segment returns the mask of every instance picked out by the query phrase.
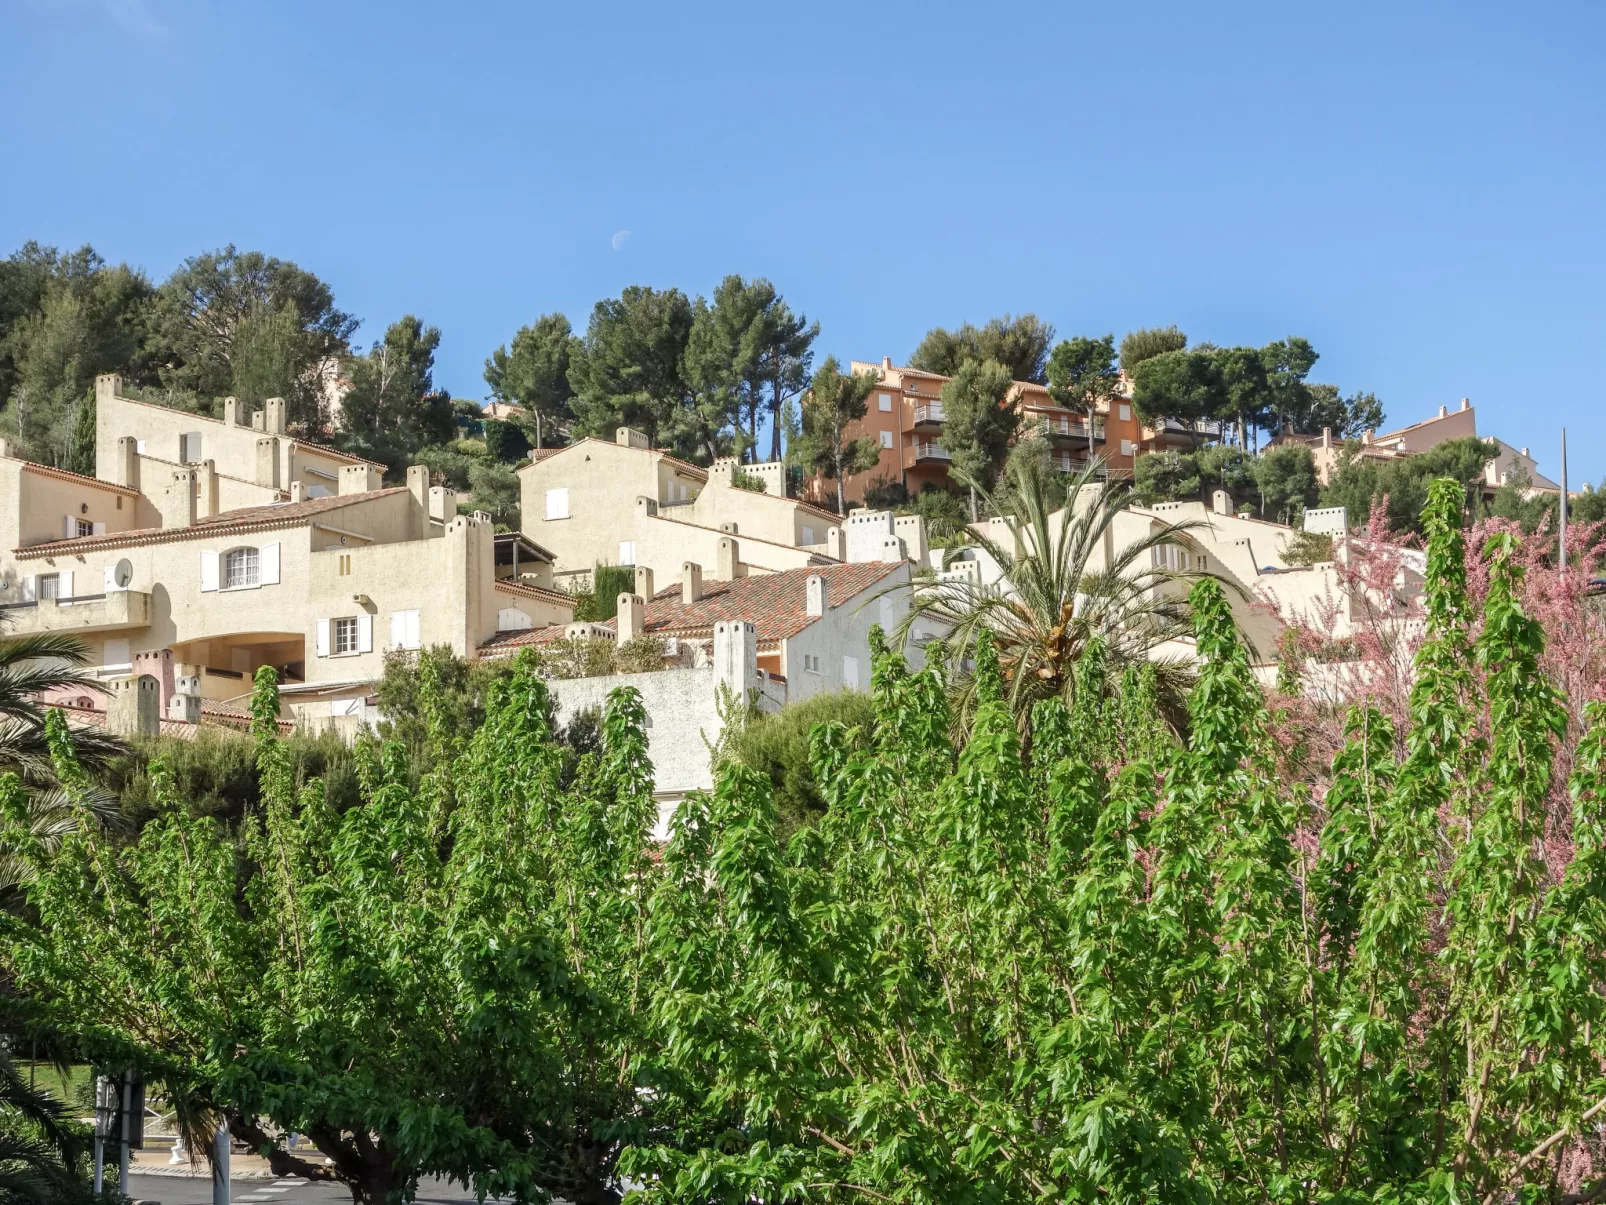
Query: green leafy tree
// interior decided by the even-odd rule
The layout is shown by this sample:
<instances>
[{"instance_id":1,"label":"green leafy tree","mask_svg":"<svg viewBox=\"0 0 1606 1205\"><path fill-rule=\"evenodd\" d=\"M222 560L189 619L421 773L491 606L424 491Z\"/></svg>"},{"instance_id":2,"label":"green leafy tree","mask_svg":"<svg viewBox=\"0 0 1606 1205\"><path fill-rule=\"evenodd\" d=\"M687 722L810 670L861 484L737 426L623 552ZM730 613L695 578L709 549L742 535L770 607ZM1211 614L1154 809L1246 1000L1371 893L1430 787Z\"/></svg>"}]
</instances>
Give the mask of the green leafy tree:
<instances>
[{"instance_id":1,"label":"green leafy tree","mask_svg":"<svg viewBox=\"0 0 1606 1205\"><path fill-rule=\"evenodd\" d=\"M495 400L524 407L529 413L536 433L534 446L543 447L548 434L573 418L572 395L569 374L573 335L569 320L560 312L540 316L534 324L519 328L511 343L497 348L485 362L484 378Z\"/></svg>"},{"instance_id":2,"label":"green leafy tree","mask_svg":"<svg viewBox=\"0 0 1606 1205\"><path fill-rule=\"evenodd\" d=\"M86 1172L90 1136L72 1117L72 1105L30 1084L20 1073L9 1052L0 1050L0 1199L8 1205L89 1205L94 1199Z\"/></svg>"},{"instance_id":3,"label":"green leafy tree","mask_svg":"<svg viewBox=\"0 0 1606 1205\"><path fill-rule=\"evenodd\" d=\"M1338 466L1319 496L1323 507L1344 506L1350 516L1369 516L1374 499L1385 502L1389 527L1396 532L1420 532L1419 519L1426 502L1429 484L1437 477L1449 477L1461 483L1470 507L1472 497L1480 492L1485 465L1497 455L1497 446L1491 441L1471 438L1445 441L1418 455L1384 460L1362 455L1360 445L1351 445L1340 455Z\"/></svg>"},{"instance_id":4,"label":"green leafy tree","mask_svg":"<svg viewBox=\"0 0 1606 1205\"><path fill-rule=\"evenodd\" d=\"M488 512L499 531L516 530L520 521L521 489L519 479L512 468L501 462L471 464L468 474L472 508Z\"/></svg>"},{"instance_id":5,"label":"green leafy tree","mask_svg":"<svg viewBox=\"0 0 1606 1205\"><path fill-rule=\"evenodd\" d=\"M991 487L998 467L1006 456L1020 419L1013 398L1013 379L1008 367L994 360L966 360L943 385L940 392L944 415L943 448L950 454L952 472L969 490L972 522L978 517L978 491Z\"/></svg>"},{"instance_id":6,"label":"green leafy tree","mask_svg":"<svg viewBox=\"0 0 1606 1205\"><path fill-rule=\"evenodd\" d=\"M1324 384L1308 384L1305 389L1309 399L1309 409L1302 415L1287 416L1295 430L1310 434L1319 434L1324 428L1331 430L1334 438L1344 440L1359 439L1366 430L1376 431L1384 426L1385 415L1381 402L1372 393L1357 393L1345 399L1336 386Z\"/></svg>"},{"instance_id":7,"label":"green leafy tree","mask_svg":"<svg viewBox=\"0 0 1606 1205\"><path fill-rule=\"evenodd\" d=\"M1250 448L1249 429L1263 427L1270 414L1273 401L1272 392L1263 356L1259 349L1244 347L1216 348L1212 353L1215 370L1221 382L1220 410L1212 417L1221 419L1225 428L1229 423L1235 425L1237 445L1241 448Z\"/></svg>"},{"instance_id":8,"label":"green leafy tree","mask_svg":"<svg viewBox=\"0 0 1606 1205\"><path fill-rule=\"evenodd\" d=\"M1199 499L1203 491L1203 483L1196 456L1171 449L1164 449L1140 457L1135 461L1133 487L1138 500L1142 505L1151 505L1157 502L1191 500Z\"/></svg>"},{"instance_id":9,"label":"green leafy tree","mask_svg":"<svg viewBox=\"0 0 1606 1205\"><path fill-rule=\"evenodd\" d=\"M1160 425L1168 418L1180 422L1191 432L1196 445L1201 424L1223 412L1227 397L1213 348L1158 353L1140 361L1132 373L1134 410L1141 421L1150 426Z\"/></svg>"},{"instance_id":10,"label":"green leafy tree","mask_svg":"<svg viewBox=\"0 0 1606 1205\"><path fill-rule=\"evenodd\" d=\"M1216 489L1224 489L1237 505L1259 506L1258 459L1239 446L1216 444L1198 449L1192 456L1201 482L1197 497L1210 502Z\"/></svg>"},{"instance_id":11,"label":"green leafy tree","mask_svg":"<svg viewBox=\"0 0 1606 1205\"><path fill-rule=\"evenodd\" d=\"M1188 345L1187 336L1176 325L1162 328L1139 328L1124 334L1119 347L1119 360L1121 369L1128 374L1133 374L1140 363L1157 355L1185 350Z\"/></svg>"},{"instance_id":12,"label":"green leafy tree","mask_svg":"<svg viewBox=\"0 0 1606 1205\"><path fill-rule=\"evenodd\" d=\"M594 308L584 337L571 345L569 378L577 394L573 404L579 433L611 439L620 425L642 430L656 448L676 424L677 412L689 403L691 391L683 375L683 360L694 321L694 307L679 289L660 291L644 286L630 286L618 298L599 301ZM681 456L705 456L694 440L692 446L676 445L671 449Z\"/></svg>"},{"instance_id":13,"label":"green leafy tree","mask_svg":"<svg viewBox=\"0 0 1606 1205\"><path fill-rule=\"evenodd\" d=\"M661 969L647 963L647 909L654 873L647 842L656 814L641 705L634 691L615 692L602 722L601 750L565 789L545 691L530 654L490 689L486 720L462 751L413 783L401 746L362 747L363 802L335 815L316 783L296 794L277 727L279 703L271 669L259 672L254 704L263 800L237 840L213 819L190 816L167 783L157 788L163 807L130 847L84 833L47 850L31 835L15 778L0 778L6 843L33 866L28 919L8 922L4 946L8 968L33 996L41 1018L68 1035L88 1058L137 1065L195 1125L226 1117L232 1135L265 1152L274 1171L344 1184L363 1205L411 1198L421 1175L451 1175L483 1194L595 1204L620 1199L613 1168L620 1142L662 1139L645 1042L645 1000ZM278 1136L294 1129L323 1156L288 1151ZM58 760L70 759L54 724Z\"/></svg>"},{"instance_id":14,"label":"green leafy tree","mask_svg":"<svg viewBox=\"0 0 1606 1205\"><path fill-rule=\"evenodd\" d=\"M946 376L954 376L967 361L995 361L1005 366L1014 380L1044 383L1049 352L1054 340L1054 328L1032 313L1016 317L1006 315L990 320L979 329L968 322L953 330L934 328L926 334L909 360L912 367Z\"/></svg>"},{"instance_id":15,"label":"green leafy tree","mask_svg":"<svg viewBox=\"0 0 1606 1205\"><path fill-rule=\"evenodd\" d=\"M1297 336L1290 337L1267 344L1260 350L1267 383L1267 397L1264 412L1272 427L1280 427L1284 421L1308 414L1313 402L1305 380L1319 356L1308 340Z\"/></svg>"},{"instance_id":16,"label":"green leafy tree","mask_svg":"<svg viewBox=\"0 0 1606 1205\"><path fill-rule=\"evenodd\" d=\"M878 463L881 449L874 438L851 439L848 428L866 415L868 398L875 386L875 376L869 373L843 375L834 357L828 357L816 373L802 407L802 434L799 444L800 461L806 470L836 481L837 513L846 513L844 482L846 477L872 468Z\"/></svg>"},{"instance_id":17,"label":"green leafy tree","mask_svg":"<svg viewBox=\"0 0 1606 1205\"><path fill-rule=\"evenodd\" d=\"M1254 468L1254 479L1260 495L1260 506L1263 516L1269 515L1279 522L1296 524L1306 508L1315 505L1319 491L1313 454L1308 447L1296 443L1269 449L1259 457Z\"/></svg>"},{"instance_id":18,"label":"green leafy tree","mask_svg":"<svg viewBox=\"0 0 1606 1205\"><path fill-rule=\"evenodd\" d=\"M14 318L0 345L0 358L12 383L0 425L30 459L82 472L85 453L77 435L96 375L113 370L139 371L141 328L152 290L145 278L125 265L109 266L89 247L63 254L31 245L28 260L12 264L19 304L38 285L34 307ZM89 472L95 471L91 452Z\"/></svg>"},{"instance_id":19,"label":"green leafy tree","mask_svg":"<svg viewBox=\"0 0 1606 1205\"><path fill-rule=\"evenodd\" d=\"M523 427L517 423L487 418L483 423L484 438L486 453L493 461L505 464L516 464L529 453L531 446Z\"/></svg>"},{"instance_id":20,"label":"green leafy tree","mask_svg":"<svg viewBox=\"0 0 1606 1205\"><path fill-rule=\"evenodd\" d=\"M384 339L373 344L368 355L352 360L348 368L351 385L342 402L340 442L345 448L385 464L394 472L404 468L422 447L451 440L456 430L449 393L436 389L433 380L434 357L441 338L439 328L425 326L419 319L409 314L387 328Z\"/></svg>"},{"instance_id":21,"label":"green leafy tree","mask_svg":"<svg viewBox=\"0 0 1606 1205\"><path fill-rule=\"evenodd\" d=\"M283 389L286 375L295 385L277 395L285 397L291 422L320 430L327 420L321 405L321 374L345 355L359 322L336 307L330 286L295 264L252 251L241 252L232 245L188 258L157 290L151 315L150 348L163 386L209 410L211 399L230 394L243 396L269 385ZM251 348L245 363L235 365L236 341L244 329ZM279 324L287 307L293 314L298 336L292 340Z\"/></svg>"},{"instance_id":22,"label":"green leafy tree","mask_svg":"<svg viewBox=\"0 0 1606 1205\"><path fill-rule=\"evenodd\" d=\"M1088 416L1088 460L1092 461L1097 454L1094 428L1099 411L1107 411L1120 389L1113 334L1099 338L1080 336L1058 343L1049 358L1047 372L1050 395L1061 405L1080 410Z\"/></svg>"},{"instance_id":23,"label":"green leafy tree","mask_svg":"<svg viewBox=\"0 0 1606 1205\"><path fill-rule=\"evenodd\" d=\"M809 754L811 732L817 724L836 724L853 731L848 740L849 749L869 747L876 720L874 702L865 692L852 690L817 694L773 713L758 713L738 728L730 744L731 756L769 777L774 792L779 826L784 837L798 829L818 822L827 805L811 773Z\"/></svg>"}]
</instances>

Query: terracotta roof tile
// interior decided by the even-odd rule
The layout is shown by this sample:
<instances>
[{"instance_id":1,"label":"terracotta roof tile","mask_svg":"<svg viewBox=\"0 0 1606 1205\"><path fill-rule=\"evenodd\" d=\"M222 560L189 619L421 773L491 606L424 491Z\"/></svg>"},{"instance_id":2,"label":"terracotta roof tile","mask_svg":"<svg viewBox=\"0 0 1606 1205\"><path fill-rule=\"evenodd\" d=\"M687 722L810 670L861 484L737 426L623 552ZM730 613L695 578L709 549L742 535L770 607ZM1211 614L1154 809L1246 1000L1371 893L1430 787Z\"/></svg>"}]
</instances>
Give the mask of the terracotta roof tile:
<instances>
[{"instance_id":1,"label":"terracotta roof tile","mask_svg":"<svg viewBox=\"0 0 1606 1205\"><path fill-rule=\"evenodd\" d=\"M130 487L30 461L20 457L4 457L23 463L24 471L34 473L75 484L107 490L128 497L138 497L138 491Z\"/></svg>"},{"instance_id":2,"label":"terracotta roof tile","mask_svg":"<svg viewBox=\"0 0 1606 1205\"><path fill-rule=\"evenodd\" d=\"M311 520L317 516L360 502L406 492L406 487L392 487L375 491L310 499L297 503L283 503L237 509L200 519L188 527L138 529L122 532L52 541L14 550L18 556L47 556L194 538L205 538L219 533L253 528L294 526Z\"/></svg>"}]
</instances>

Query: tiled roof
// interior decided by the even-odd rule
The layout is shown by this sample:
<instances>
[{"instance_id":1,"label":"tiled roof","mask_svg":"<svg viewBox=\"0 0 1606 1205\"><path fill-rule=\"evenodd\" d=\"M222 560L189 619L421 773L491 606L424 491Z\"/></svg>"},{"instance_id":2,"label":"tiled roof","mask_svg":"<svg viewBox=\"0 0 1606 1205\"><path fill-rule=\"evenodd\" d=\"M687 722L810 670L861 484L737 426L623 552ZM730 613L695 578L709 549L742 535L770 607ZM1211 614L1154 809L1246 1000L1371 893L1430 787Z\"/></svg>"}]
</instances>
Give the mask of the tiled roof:
<instances>
[{"instance_id":1,"label":"tiled roof","mask_svg":"<svg viewBox=\"0 0 1606 1205\"><path fill-rule=\"evenodd\" d=\"M5 457L22 462L25 471L34 473L73 484L103 489L129 497L138 497L138 490L115 483L26 460L19 457Z\"/></svg>"},{"instance_id":2,"label":"tiled roof","mask_svg":"<svg viewBox=\"0 0 1606 1205\"><path fill-rule=\"evenodd\" d=\"M195 538L208 538L219 533L261 528L295 526L310 521L319 515L361 502L406 492L406 487L393 487L376 491L311 499L296 503L284 503L242 508L199 519L189 527L151 528L52 541L15 550L19 557L48 556Z\"/></svg>"},{"instance_id":3,"label":"tiled roof","mask_svg":"<svg viewBox=\"0 0 1606 1205\"><path fill-rule=\"evenodd\" d=\"M596 443L609 447L619 447L623 446L611 441L588 436L563 448L538 450L544 455L538 455L532 450L531 457L532 465L550 459L556 455L574 450L590 443ZM659 449L626 449L660 457L664 460L684 470L701 480L707 480L707 469L676 457ZM526 465L526 469L532 466Z\"/></svg>"},{"instance_id":4,"label":"tiled roof","mask_svg":"<svg viewBox=\"0 0 1606 1205\"><path fill-rule=\"evenodd\" d=\"M828 601L833 610L852 602L869 589L882 585L903 562L841 564L797 569L724 581L704 581L704 597L691 605L682 604L679 583L661 590L646 604L645 631L656 636L697 638L707 636L718 621L742 620L753 623L760 650L773 649L780 641L797 635L817 620L806 613L806 579L817 574L826 580ZM548 643L563 636L565 627L556 626L498 633L481 644L482 651L495 652ZM615 620L598 625L616 632Z\"/></svg>"},{"instance_id":5,"label":"tiled roof","mask_svg":"<svg viewBox=\"0 0 1606 1205\"><path fill-rule=\"evenodd\" d=\"M285 432L281 437L294 443L332 457L356 464L365 464L385 470L387 466L347 452ZM118 394L115 399L121 402L179 413L198 421L226 425L223 420L204 414L141 399L128 397ZM233 429L254 432L259 435L271 434L252 427L241 426Z\"/></svg>"},{"instance_id":6,"label":"tiled roof","mask_svg":"<svg viewBox=\"0 0 1606 1205\"><path fill-rule=\"evenodd\" d=\"M494 585L495 590L512 595L529 597L562 605L567 605L572 609L576 601L574 596L565 591L530 585L530 584L499 580Z\"/></svg>"}]
</instances>

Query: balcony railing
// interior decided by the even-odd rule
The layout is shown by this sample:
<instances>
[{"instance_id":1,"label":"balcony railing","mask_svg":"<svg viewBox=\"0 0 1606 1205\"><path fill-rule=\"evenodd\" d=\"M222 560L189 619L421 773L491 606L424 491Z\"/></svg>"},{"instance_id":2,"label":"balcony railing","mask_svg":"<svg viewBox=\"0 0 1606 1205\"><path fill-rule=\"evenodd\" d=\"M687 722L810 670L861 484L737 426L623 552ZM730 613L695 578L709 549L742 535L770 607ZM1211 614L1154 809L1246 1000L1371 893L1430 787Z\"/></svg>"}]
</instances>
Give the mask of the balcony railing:
<instances>
[{"instance_id":1,"label":"balcony railing","mask_svg":"<svg viewBox=\"0 0 1606 1205\"><path fill-rule=\"evenodd\" d=\"M913 446L916 461L928 460L951 461L951 454L939 444L933 441L918 441Z\"/></svg>"},{"instance_id":2,"label":"balcony railing","mask_svg":"<svg viewBox=\"0 0 1606 1205\"><path fill-rule=\"evenodd\" d=\"M915 426L941 425L945 420L944 405L940 402L920 404L915 408L914 417Z\"/></svg>"},{"instance_id":3,"label":"balcony railing","mask_svg":"<svg viewBox=\"0 0 1606 1205\"><path fill-rule=\"evenodd\" d=\"M141 628L149 625L151 594L137 591L120 591L107 594L79 595L64 599L45 599L3 605L9 617L8 633L16 635L30 635L49 632L86 632Z\"/></svg>"},{"instance_id":4,"label":"balcony railing","mask_svg":"<svg viewBox=\"0 0 1606 1205\"><path fill-rule=\"evenodd\" d=\"M1059 416L1039 418L1040 425L1045 434L1052 438L1062 438L1077 439L1085 442L1089 437L1089 427L1086 419L1072 419ZM1102 418L1094 421L1092 429L1092 436L1095 442L1105 441L1105 425Z\"/></svg>"}]
</instances>

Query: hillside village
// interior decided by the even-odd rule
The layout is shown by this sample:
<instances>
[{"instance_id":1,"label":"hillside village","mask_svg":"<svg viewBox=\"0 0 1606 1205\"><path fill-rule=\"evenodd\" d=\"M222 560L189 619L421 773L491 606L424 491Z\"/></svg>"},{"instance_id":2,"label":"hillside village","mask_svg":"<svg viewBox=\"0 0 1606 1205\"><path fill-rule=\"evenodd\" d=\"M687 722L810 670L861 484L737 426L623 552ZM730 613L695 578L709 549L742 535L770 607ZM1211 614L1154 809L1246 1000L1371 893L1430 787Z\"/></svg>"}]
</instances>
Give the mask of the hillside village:
<instances>
[{"instance_id":1,"label":"hillside village","mask_svg":"<svg viewBox=\"0 0 1606 1205\"><path fill-rule=\"evenodd\" d=\"M375 688L388 655L441 645L468 659L504 659L529 646L550 656L605 645L620 651L648 708L659 799L665 807L710 781L706 742L719 739L731 697L769 711L825 691L867 688L870 626L906 633L912 659L941 625L905 621L920 589L1002 590L998 563L972 539L933 544L921 516L855 506L845 515L789 493L786 465L720 459L705 468L656 447L637 429L536 450L518 470L518 526L504 531L421 464L387 487L382 465L289 432L278 398L249 414L231 397L218 420L126 396L119 376L97 378L94 477L22 460L0 441L0 611L14 634L69 633L87 640L104 693L76 691L57 700L83 719L129 735L243 725L254 672L266 665L278 671L285 726L353 735L379 721ZM1266 680L1273 676L1283 623L1326 609L1344 638L1355 606L1334 558L1344 558L1351 521L1342 508L1303 511L1300 531L1332 542L1328 559L1296 564L1294 528L1241 512L1220 488L1209 499L1128 506L1117 516L1103 557L1175 524L1186 529L1154 563L1183 573L1216 575L1229 584L1235 615ZM941 378L881 363L875 401L857 427L915 482L943 487L941 410L931 411ZM1109 397L1092 445L1058 471L1088 468L1130 478L1135 461L1174 440L1133 420L1130 401ZM1476 432L1474 413L1468 404L1423 423L1362 440L1361 456L1398 459ZM599 705L622 679L609 658L602 672L575 670L553 684L562 719ZM575 620L576 605L602 565L628 569L630 585L602 621ZM1081 442L1087 424L1025 384L1015 400L1032 421ZM1486 471L1490 490L1515 472L1535 490L1554 489L1528 454L1503 444ZM972 525L973 536L1017 553L1026 547L1016 519L995 514ZM1273 442L1312 445L1318 473L1331 473L1333 439L1283 435ZM855 502L875 475L866 470L846 484ZM1186 640L1165 648L1165 656L1191 658ZM1420 578L1407 570L1397 586L1408 594ZM1120 442L1108 460L1096 451L1109 438Z\"/></svg>"}]
</instances>

